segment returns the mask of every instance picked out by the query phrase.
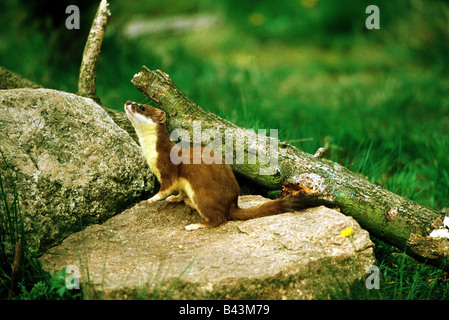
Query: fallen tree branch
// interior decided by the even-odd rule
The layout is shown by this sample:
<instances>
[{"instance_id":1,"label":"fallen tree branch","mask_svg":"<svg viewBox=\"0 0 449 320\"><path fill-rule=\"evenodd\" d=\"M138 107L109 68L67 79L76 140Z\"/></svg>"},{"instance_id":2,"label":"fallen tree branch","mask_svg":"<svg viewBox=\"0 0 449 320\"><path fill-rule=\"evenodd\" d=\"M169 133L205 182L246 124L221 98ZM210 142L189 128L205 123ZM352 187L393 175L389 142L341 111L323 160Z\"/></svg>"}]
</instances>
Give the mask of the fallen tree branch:
<instances>
[{"instance_id":1,"label":"fallen tree branch","mask_svg":"<svg viewBox=\"0 0 449 320\"><path fill-rule=\"evenodd\" d=\"M96 94L96 69L102 44L106 30L110 15L108 0L102 0L97 11L84 49L82 61L80 68L78 87L78 94L85 97L91 98L99 102L99 99Z\"/></svg>"},{"instance_id":2,"label":"fallen tree branch","mask_svg":"<svg viewBox=\"0 0 449 320\"><path fill-rule=\"evenodd\" d=\"M168 131L180 128L193 132L198 129L196 121L200 121L201 131L212 130L223 137L246 137L244 152L245 164L231 164L236 173L272 190L280 190L284 183L294 184L314 190L323 198L330 200L338 206L344 214L352 216L367 230L377 237L401 249L405 249L411 256L448 270L449 246L445 245L449 240L429 238L430 232L441 225L443 215L439 213L393 193L348 170L337 163L308 154L288 144L270 136L257 135L252 131L242 128L203 109L197 105L178 89L168 75L159 70L151 71L145 67L130 81L147 97L168 114ZM274 156L277 160L274 166L260 163L248 164L247 159L255 152L270 152L270 158ZM222 150L232 150L235 155L237 141L230 146L226 144L226 139L221 139ZM272 174L261 174L261 169L270 169ZM438 242L443 245L434 245Z\"/></svg>"}]
</instances>

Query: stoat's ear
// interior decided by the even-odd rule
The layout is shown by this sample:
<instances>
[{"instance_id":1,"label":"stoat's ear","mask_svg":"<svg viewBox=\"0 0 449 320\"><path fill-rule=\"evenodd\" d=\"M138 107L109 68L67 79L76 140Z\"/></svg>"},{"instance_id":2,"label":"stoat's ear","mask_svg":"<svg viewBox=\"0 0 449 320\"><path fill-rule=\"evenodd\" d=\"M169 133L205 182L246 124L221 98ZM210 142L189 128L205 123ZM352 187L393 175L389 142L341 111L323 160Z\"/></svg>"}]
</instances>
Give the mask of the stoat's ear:
<instances>
[{"instance_id":1,"label":"stoat's ear","mask_svg":"<svg viewBox=\"0 0 449 320\"><path fill-rule=\"evenodd\" d=\"M163 111L159 109L156 109L159 111L157 115L155 120L159 123L165 123L166 121L166 113Z\"/></svg>"}]
</instances>

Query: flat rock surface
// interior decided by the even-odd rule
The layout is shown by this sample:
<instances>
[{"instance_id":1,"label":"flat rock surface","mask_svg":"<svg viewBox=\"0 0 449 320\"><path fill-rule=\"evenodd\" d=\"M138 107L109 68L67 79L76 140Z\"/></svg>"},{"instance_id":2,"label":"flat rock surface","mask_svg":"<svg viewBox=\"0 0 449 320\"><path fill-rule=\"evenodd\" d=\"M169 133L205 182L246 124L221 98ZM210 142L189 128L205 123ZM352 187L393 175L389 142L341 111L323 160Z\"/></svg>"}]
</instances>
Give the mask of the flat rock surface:
<instances>
[{"instance_id":1,"label":"flat rock surface","mask_svg":"<svg viewBox=\"0 0 449 320\"><path fill-rule=\"evenodd\" d=\"M311 208L306 210L244 221L232 221L215 228L190 231L183 230L185 225L201 221L201 217L184 204L162 201L151 205L145 201L113 217L101 225L91 225L81 232L70 235L62 244L49 250L41 259L46 270L53 271L66 267L70 270L75 270L74 276L79 277L85 298L120 299L152 298L157 299L310 299L316 298L316 284L328 275L334 274L348 284L365 274L365 270L374 263L373 246L366 231L360 228L356 221L334 210L324 207ZM268 200L258 196L242 196L239 200L240 207L252 206ZM341 231L352 227L352 235L341 237Z\"/></svg>"}]
</instances>

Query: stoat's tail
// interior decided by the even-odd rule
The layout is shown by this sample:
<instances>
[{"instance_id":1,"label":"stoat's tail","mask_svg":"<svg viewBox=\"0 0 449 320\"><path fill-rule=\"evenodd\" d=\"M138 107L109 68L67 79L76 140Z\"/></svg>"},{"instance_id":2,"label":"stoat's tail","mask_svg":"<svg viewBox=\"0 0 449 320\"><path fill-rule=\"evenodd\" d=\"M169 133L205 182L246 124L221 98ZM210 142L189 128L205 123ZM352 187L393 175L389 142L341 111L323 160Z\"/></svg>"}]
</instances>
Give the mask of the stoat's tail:
<instances>
[{"instance_id":1,"label":"stoat's tail","mask_svg":"<svg viewBox=\"0 0 449 320\"><path fill-rule=\"evenodd\" d=\"M258 206L247 208L232 208L230 211L230 219L235 220L245 220L289 212L322 205L330 207L335 207L335 204L328 200L322 199L315 195L311 194L299 194L294 196L289 196L267 202Z\"/></svg>"}]
</instances>

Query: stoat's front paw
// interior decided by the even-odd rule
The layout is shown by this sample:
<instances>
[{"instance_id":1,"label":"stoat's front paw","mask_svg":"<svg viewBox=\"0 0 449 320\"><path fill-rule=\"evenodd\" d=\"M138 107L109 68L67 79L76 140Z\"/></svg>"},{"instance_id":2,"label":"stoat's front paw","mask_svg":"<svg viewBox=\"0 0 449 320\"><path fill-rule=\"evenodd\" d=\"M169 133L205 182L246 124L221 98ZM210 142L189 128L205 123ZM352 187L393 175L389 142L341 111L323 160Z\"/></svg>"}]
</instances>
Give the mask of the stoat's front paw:
<instances>
[{"instance_id":1,"label":"stoat's front paw","mask_svg":"<svg viewBox=\"0 0 449 320\"><path fill-rule=\"evenodd\" d=\"M149 204L150 203L154 203L160 200L159 198L154 196L154 197L151 198L147 200Z\"/></svg>"},{"instance_id":2,"label":"stoat's front paw","mask_svg":"<svg viewBox=\"0 0 449 320\"><path fill-rule=\"evenodd\" d=\"M178 202L182 201L177 197L179 196L170 195L172 196L167 197L165 200L169 202Z\"/></svg>"}]
</instances>

